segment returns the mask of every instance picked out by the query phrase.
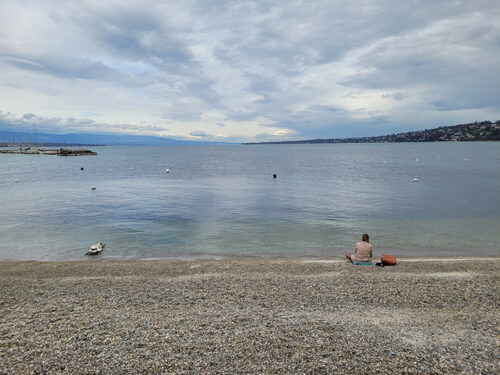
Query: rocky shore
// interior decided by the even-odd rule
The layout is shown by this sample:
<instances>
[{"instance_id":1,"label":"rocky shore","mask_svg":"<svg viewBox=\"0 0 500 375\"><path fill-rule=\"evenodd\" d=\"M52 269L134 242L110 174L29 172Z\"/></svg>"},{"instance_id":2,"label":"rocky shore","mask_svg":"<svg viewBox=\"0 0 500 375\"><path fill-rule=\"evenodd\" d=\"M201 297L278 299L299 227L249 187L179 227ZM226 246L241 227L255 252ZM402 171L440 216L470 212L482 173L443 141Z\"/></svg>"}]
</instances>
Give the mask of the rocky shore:
<instances>
[{"instance_id":1,"label":"rocky shore","mask_svg":"<svg viewBox=\"0 0 500 375\"><path fill-rule=\"evenodd\" d=\"M368 373L391 374L491 374L499 372L500 282L500 256L488 259L401 262L396 267L353 266L341 260L293 259L253 259L168 261L0 262L0 374L339 374Z\"/></svg>"},{"instance_id":2,"label":"rocky shore","mask_svg":"<svg viewBox=\"0 0 500 375\"><path fill-rule=\"evenodd\" d=\"M71 149L67 148L51 149L46 149L35 147L22 147L20 148L10 148L4 150L0 149L0 154L18 154L41 155L46 155L69 156L82 156L97 155L97 153L93 151L84 149Z\"/></svg>"}]
</instances>

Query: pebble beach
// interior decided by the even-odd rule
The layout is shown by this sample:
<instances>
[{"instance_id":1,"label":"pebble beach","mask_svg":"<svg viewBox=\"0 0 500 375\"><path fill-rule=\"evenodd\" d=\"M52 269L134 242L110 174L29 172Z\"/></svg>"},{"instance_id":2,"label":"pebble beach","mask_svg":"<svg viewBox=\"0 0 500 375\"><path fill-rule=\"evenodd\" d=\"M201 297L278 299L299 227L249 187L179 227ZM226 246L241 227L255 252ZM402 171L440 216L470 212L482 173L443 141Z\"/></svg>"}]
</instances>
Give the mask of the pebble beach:
<instances>
[{"instance_id":1,"label":"pebble beach","mask_svg":"<svg viewBox=\"0 0 500 375\"><path fill-rule=\"evenodd\" d=\"M485 258L413 259L402 260L394 267L354 266L341 259L280 259L260 258L176 261L163 260L145 261L0 262L0 374L372 374L491 374L500 373L500 257Z\"/></svg>"}]
</instances>

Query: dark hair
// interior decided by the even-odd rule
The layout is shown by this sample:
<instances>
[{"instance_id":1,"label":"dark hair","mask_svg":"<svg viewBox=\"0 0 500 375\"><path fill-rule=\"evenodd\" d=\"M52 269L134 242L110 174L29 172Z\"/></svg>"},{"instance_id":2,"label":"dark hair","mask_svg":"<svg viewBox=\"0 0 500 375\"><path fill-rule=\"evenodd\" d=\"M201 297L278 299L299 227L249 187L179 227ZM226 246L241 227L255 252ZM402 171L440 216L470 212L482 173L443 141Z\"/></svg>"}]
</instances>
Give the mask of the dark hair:
<instances>
[{"instance_id":1,"label":"dark hair","mask_svg":"<svg viewBox=\"0 0 500 375\"><path fill-rule=\"evenodd\" d=\"M362 235L362 241L365 241L369 243L369 235L365 233L365 234Z\"/></svg>"}]
</instances>

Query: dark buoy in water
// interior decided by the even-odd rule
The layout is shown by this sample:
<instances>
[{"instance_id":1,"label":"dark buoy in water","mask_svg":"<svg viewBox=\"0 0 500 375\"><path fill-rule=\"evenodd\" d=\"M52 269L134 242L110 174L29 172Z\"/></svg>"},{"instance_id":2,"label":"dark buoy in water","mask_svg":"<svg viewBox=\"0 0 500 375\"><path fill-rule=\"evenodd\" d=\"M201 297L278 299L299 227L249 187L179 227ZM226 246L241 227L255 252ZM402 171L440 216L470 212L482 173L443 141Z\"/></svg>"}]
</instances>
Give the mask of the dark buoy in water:
<instances>
[{"instance_id":1,"label":"dark buoy in water","mask_svg":"<svg viewBox=\"0 0 500 375\"><path fill-rule=\"evenodd\" d=\"M84 169L84 167L81 167L80 170L83 171Z\"/></svg>"},{"instance_id":2,"label":"dark buoy in water","mask_svg":"<svg viewBox=\"0 0 500 375\"><path fill-rule=\"evenodd\" d=\"M277 178L277 174L273 174L273 178L276 179Z\"/></svg>"}]
</instances>

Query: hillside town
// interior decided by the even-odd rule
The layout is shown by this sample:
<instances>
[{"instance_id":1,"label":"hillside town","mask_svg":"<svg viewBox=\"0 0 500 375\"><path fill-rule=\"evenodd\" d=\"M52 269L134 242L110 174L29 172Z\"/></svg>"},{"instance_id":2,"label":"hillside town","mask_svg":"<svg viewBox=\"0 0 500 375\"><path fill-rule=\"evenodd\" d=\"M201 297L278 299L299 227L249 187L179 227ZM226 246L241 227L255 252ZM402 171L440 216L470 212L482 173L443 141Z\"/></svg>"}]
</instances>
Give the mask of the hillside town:
<instances>
[{"instance_id":1,"label":"hillside town","mask_svg":"<svg viewBox=\"0 0 500 375\"><path fill-rule=\"evenodd\" d=\"M371 137L343 138L319 139L293 141L271 142L263 142L266 144L303 144L326 143L371 143L406 142L453 142L476 141L500 141L500 120L494 122L486 121L450 126L445 126L432 129L427 129L418 131ZM256 143L246 143L250 145Z\"/></svg>"}]
</instances>

